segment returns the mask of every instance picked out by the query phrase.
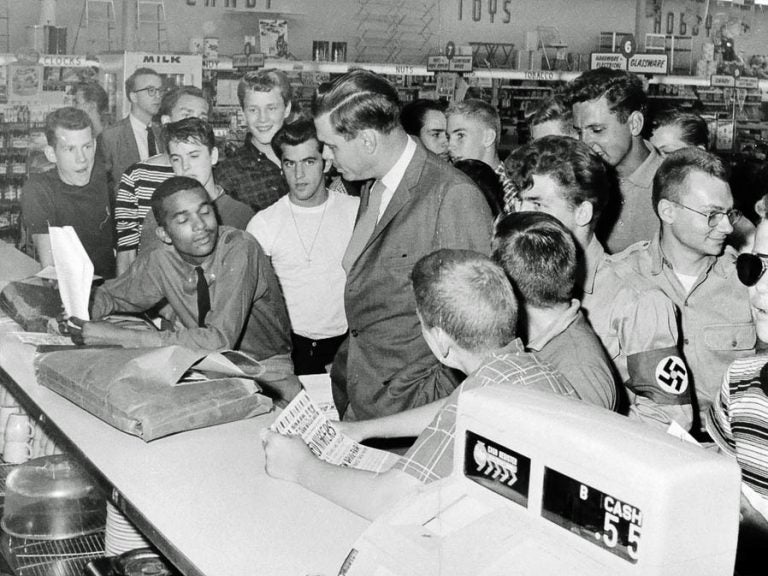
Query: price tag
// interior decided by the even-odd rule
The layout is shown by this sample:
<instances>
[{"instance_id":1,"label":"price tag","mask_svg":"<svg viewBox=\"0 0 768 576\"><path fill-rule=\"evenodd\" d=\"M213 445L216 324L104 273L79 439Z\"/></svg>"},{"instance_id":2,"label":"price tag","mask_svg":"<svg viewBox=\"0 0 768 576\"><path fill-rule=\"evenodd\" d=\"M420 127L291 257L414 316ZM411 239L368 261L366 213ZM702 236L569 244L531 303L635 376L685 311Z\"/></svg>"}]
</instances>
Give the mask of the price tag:
<instances>
[{"instance_id":1,"label":"price tag","mask_svg":"<svg viewBox=\"0 0 768 576\"><path fill-rule=\"evenodd\" d=\"M641 510L632 504L610 495L545 466L542 508L542 516L586 540L633 564L638 562L642 531L643 519Z\"/></svg>"}]
</instances>

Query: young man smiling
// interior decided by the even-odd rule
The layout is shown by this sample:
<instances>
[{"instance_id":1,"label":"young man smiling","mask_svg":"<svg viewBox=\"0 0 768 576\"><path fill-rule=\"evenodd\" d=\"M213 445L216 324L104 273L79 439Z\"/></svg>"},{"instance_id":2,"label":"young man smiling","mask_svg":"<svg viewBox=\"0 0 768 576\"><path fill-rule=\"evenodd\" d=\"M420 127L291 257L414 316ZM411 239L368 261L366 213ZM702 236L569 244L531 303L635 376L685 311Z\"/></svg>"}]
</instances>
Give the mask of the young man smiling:
<instances>
[{"instance_id":1,"label":"young man smiling","mask_svg":"<svg viewBox=\"0 0 768 576\"><path fill-rule=\"evenodd\" d=\"M225 159L217 166L216 175L218 182L237 199L250 205L256 212L271 205L288 192L287 187L281 173L280 162L271 147L272 138L290 115L292 91L289 80L283 72L272 69L268 69L246 74L238 86L238 96L246 121L248 133L244 144L235 154Z\"/></svg>"},{"instance_id":2,"label":"young man smiling","mask_svg":"<svg viewBox=\"0 0 768 576\"><path fill-rule=\"evenodd\" d=\"M322 150L312 121L303 120L282 126L272 140L272 146L282 165L289 193L274 204L256 214L247 226L247 231L253 234L271 260L284 292L292 327L293 359L297 374L321 373L330 364L346 335L347 323L344 308L344 288L346 275L342 267L342 260L353 230L360 199L326 190Z\"/></svg>"},{"instance_id":3,"label":"young man smiling","mask_svg":"<svg viewBox=\"0 0 768 576\"><path fill-rule=\"evenodd\" d=\"M152 209L158 223L157 234L162 243L162 248L141 253L125 274L104 284L95 293L91 309L92 322L71 319L81 330L75 330L74 339L89 344L117 344L126 347L155 347L175 344L205 350L237 349L247 353L264 364L281 395L291 397L298 389L290 358L290 324L278 281L267 258L255 240L243 231L218 226L213 205L207 191L196 179L174 176L159 186L152 199ZM175 330L145 332L121 328L99 319L114 312L142 312L150 309L165 300L175 313Z\"/></svg>"},{"instance_id":4,"label":"young man smiling","mask_svg":"<svg viewBox=\"0 0 768 576\"><path fill-rule=\"evenodd\" d=\"M22 216L27 233L31 235L37 259L45 266L53 264L48 226L72 226L94 266L95 274L109 279L115 275L115 259L113 249L113 222L110 210L106 175L101 165L94 162L95 146L91 122L86 112L68 106L53 112L46 119L46 136L48 144L45 149L46 158L57 166L54 170L32 175L25 185L21 197Z\"/></svg>"}]
</instances>

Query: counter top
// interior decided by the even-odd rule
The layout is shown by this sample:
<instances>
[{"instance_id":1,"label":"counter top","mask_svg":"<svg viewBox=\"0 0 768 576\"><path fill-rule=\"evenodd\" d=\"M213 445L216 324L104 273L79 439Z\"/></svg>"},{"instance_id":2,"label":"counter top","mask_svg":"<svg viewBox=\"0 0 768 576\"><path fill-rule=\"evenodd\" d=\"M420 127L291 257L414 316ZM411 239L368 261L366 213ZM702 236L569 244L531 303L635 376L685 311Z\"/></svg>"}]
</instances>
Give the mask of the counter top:
<instances>
[{"instance_id":1,"label":"counter top","mask_svg":"<svg viewBox=\"0 0 768 576\"><path fill-rule=\"evenodd\" d=\"M63 398L36 383L32 367L34 348L7 334L0 336L0 380L15 392L30 413L50 422L61 434L63 445L82 457L113 489L113 498L121 509L170 560L186 575L226 576L262 574L280 576L314 574L335 575L356 538L368 525L367 521L296 485L268 477L264 470L264 455L258 432L274 420L274 413L247 420L182 433L147 443L112 427Z\"/></svg>"}]
</instances>

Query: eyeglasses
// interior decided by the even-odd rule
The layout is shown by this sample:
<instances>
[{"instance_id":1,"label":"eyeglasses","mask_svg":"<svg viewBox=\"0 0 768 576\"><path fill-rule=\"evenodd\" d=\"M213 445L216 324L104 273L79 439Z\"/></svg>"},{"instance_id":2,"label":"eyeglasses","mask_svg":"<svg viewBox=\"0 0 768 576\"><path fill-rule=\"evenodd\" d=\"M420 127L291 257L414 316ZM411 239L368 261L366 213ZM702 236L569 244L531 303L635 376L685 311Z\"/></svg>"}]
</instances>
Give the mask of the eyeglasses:
<instances>
[{"instance_id":1,"label":"eyeglasses","mask_svg":"<svg viewBox=\"0 0 768 576\"><path fill-rule=\"evenodd\" d=\"M133 91L136 93L146 91L149 97L154 97L159 94L161 95L165 93L165 89L161 87L160 88L153 86L147 86L147 87L135 90Z\"/></svg>"},{"instance_id":2,"label":"eyeglasses","mask_svg":"<svg viewBox=\"0 0 768 576\"><path fill-rule=\"evenodd\" d=\"M721 222L724 217L726 217L731 225L733 225L739 221L742 216L741 210L735 209L731 209L727 211L714 211L707 213L697 210L673 200L668 200L671 202L679 206L703 216L707 217L707 222L710 228L714 228Z\"/></svg>"},{"instance_id":3,"label":"eyeglasses","mask_svg":"<svg viewBox=\"0 0 768 576\"><path fill-rule=\"evenodd\" d=\"M768 268L768 254L756 253L743 253L738 256L736 262L737 275L742 284L748 287L754 286L760 279Z\"/></svg>"}]
</instances>

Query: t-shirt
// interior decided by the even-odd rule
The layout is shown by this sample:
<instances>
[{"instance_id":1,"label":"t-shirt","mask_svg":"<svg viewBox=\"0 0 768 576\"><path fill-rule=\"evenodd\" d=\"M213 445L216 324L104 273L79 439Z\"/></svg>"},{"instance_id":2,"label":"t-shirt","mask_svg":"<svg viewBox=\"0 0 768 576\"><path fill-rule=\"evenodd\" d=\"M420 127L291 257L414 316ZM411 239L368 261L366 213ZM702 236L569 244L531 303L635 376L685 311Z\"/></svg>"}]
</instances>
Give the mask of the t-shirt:
<instances>
[{"instance_id":1,"label":"t-shirt","mask_svg":"<svg viewBox=\"0 0 768 576\"><path fill-rule=\"evenodd\" d=\"M323 339L343 334L347 328L344 306L344 290L346 275L342 267L342 260L353 230L359 203L359 198L329 192L328 201L317 207L303 207L292 204L287 195L269 207L257 213L246 228L259 242L271 260L282 287L294 332L310 339Z\"/></svg>"},{"instance_id":2,"label":"t-shirt","mask_svg":"<svg viewBox=\"0 0 768 576\"><path fill-rule=\"evenodd\" d=\"M110 209L106 173L101 165L95 163L89 183L84 186L75 186L64 183L60 178L56 169L46 172L32 175L23 187L21 201L22 218L27 231L31 235L49 233L48 226L72 226L94 266L94 273L107 279L114 277L116 270L114 250L113 219Z\"/></svg>"}]
</instances>

